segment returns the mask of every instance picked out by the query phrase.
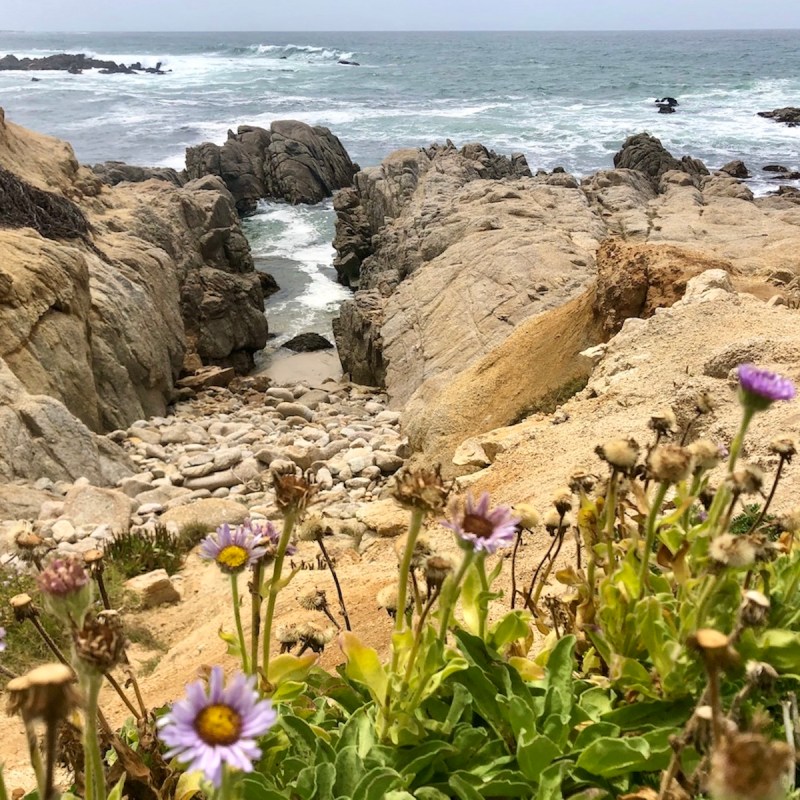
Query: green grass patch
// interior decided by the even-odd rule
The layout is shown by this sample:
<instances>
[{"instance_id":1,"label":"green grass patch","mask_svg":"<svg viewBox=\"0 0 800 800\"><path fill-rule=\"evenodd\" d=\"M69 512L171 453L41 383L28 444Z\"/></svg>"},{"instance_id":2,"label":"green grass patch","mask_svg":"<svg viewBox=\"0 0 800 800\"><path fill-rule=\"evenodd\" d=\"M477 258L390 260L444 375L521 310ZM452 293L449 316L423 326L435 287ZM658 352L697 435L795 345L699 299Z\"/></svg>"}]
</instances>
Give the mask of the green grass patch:
<instances>
[{"instance_id":1,"label":"green grass patch","mask_svg":"<svg viewBox=\"0 0 800 800\"><path fill-rule=\"evenodd\" d=\"M518 413L512 424L518 424L534 414L552 414L557 408L586 387L588 380L588 375L573 378L544 394Z\"/></svg>"}]
</instances>

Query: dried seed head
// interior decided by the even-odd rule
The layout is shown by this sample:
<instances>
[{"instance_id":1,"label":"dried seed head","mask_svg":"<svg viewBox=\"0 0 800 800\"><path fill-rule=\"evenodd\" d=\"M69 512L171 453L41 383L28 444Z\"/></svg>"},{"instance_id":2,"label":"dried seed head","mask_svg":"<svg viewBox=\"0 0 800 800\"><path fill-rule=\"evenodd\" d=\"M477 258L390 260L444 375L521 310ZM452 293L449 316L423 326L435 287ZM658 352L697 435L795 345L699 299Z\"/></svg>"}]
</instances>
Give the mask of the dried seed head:
<instances>
[{"instance_id":1,"label":"dried seed head","mask_svg":"<svg viewBox=\"0 0 800 800\"><path fill-rule=\"evenodd\" d=\"M425 565L425 570L424 574L427 587L429 594L440 589L448 575L452 572L453 568L452 562L448 558L436 555L427 558Z\"/></svg>"},{"instance_id":2,"label":"dried seed head","mask_svg":"<svg viewBox=\"0 0 800 800\"><path fill-rule=\"evenodd\" d=\"M281 474L273 472L272 477L276 498L276 505L283 512L294 512L301 515L310 503L316 491L316 486L312 485L306 478L291 474Z\"/></svg>"},{"instance_id":3,"label":"dried seed head","mask_svg":"<svg viewBox=\"0 0 800 800\"><path fill-rule=\"evenodd\" d=\"M768 663L752 660L748 660L745 666L746 679L754 688L760 691L770 691L779 677L777 670Z\"/></svg>"},{"instance_id":4,"label":"dried seed head","mask_svg":"<svg viewBox=\"0 0 800 800\"><path fill-rule=\"evenodd\" d=\"M590 494L596 485L598 479L596 475L579 470L573 473L570 477L569 482L569 486L572 492L576 494L584 493L585 494Z\"/></svg>"},{"instance_id":5,"label":"dried seed head","mask_svg":"<svg viewBox=\"0 0 800 800\"><path fill-rule=\"evenodd\" d=\"M800 505L780 515L778 523L782 531L796 532L796 531L800 530Z\"/></svg>"},{"instance_id":6,"label":"dried seed head","mask_svg":"<svg viewBox=\"0 0 800 800\"><path fill-rule=\"evenodd\" d=\"M442 477L440 465L436 465L433 469L406 469L400 474L396 476L394 490L392 495L397 502L406 507L420 510L426 513L439 513L444 509L450 489L445 483Z\"/></svg>"},{"instance_id":7,"label":"dried seed head","mask_svg":"<svg viewBox=\"0 0 800 800\"><path fill-rule=\"evenodd\" d=\"M16 537L15 542L17 546L22 550L31 551L39 547L43 544L44 540L36 534L29 530L25 530Z\"/></svg>"},{"instance_id":8,"label":"dried seed head","mask_svg":"<svg viewBox=\"0 0 800 800\"><path fill-rule=\"evenodd\" d=\"M749 494L756 494L762 489L764 477L763 472L758 466L752 464L747 464L726 478L734 495Z\"/></svg>"},{"instance_id":9,"label":"dried seed head","mask_svg":"<svg viewBox=\"0 0 800 800\"><path fill-rule=\"evenodd\" d=\"M703 415L711 413L716 408L716 401L707 391L703 390L695 396L695 409L697 413Z\"/></svg>"},{"instance_id":10,"label":"dried seed head","mask_svg":"<svg viewBox=\"0 0 800 800\"><path fill-rule=\"evenodd\" d=\"M68 666L58 663L40 665L19 678L12 679L5 687L9 695L8 714L19 714L26 720L41 719L48 723L54 723L67 717L78 704L79 698L74 685L75 675Z\"/></svg>"},{"instance_id":11,"label":"dried seed head","mask_svg":"<svg viewBox=\"0 0 800 800\"><path fill-rule=\"evenodd\" d=\"M543 518L543 523L548 533L552 536L561 531L565 530L573 523L571 515L561 515L553 506L545 514Z\"/></svg>"},{"instance_id":12,"label":"dried seed head","mask_svg":"<svg viewBox=\"0 0 800 800\"><path fill-rule=\"evenodd\" d=\"M749 567L756 562L756 548L747 536L726 533L713 538L709 546L709 555L711 559L721 566L736 568Z\"/></svg>"},{"instance_id":13,"label":"dried seed head","mask_svg":"<svg viewBox=\"0 0 800 800\"><path fill-rule=\"evenodd\" d=\"M768 597L759 591L749 590L744 593L742 603L740 607L740 619L743 625L750 627L760 626L766 623L770 607L770 601Z\"/></svg>"},{"instance_id":14,"label":"dried seed head","mask_svg":"<svg viewBox=\"0 0 800 800\"><path fill-rule=\"evenodd\" d=\"M278 627L276 631L276 640L284 647L288 646L289 648L294 645L299 641L299 637L296 623L289 623Z\"/></svg>"},{"instance_id":15,"label":"dried seed head","mask_svg":"<svg viewBox=\"0 0 800 800\"><path fill-rule=\"evenodd\" d=\"M10 598L9 602L12 608L14 615L16 621L20 622L26 619L30 619L38 615L38 612L33 604L32 599L27 593L21 593Z\"/></svg>"},{"instance_id":16,"label":"dried seed head","mask_svg":"<svg viewBox=\"0 0 800 800\"><path fill-rule=\"evenodd\" d=\"M424 562L433 552L428 539L424 534L420 534L415 541L410 564L411 569L420 569L424 566ZM408 540L408 535L404 534L395 540L394 547L399 565L403 558Z\"/></svg>"},{"instance_id":17,"label":"dried seed head","mask_svg":"<svg viewBox=\"0 0 800 800\"><path fill-rule=\"evenodd\" d=\"M321 514L317 513L313 513L308 516L299 527L298 538L301 541L317 541L323 538L327 530L327 526Z\"/></svg>"},{"instance_id":18,"label":"dried seed head","mask_svg":"<svg viewBox=\"0 0 800 800\"><path fill-rule=\"evenodd\" d=\"M103 611L95 617L87 616L82 627L74 632L73 637L76 655L84 663L94 668L101 673L106 673L124 660L125 640L121 619L116 611Z\"/></svg>"},{"instance_id":19,"label":"dried seed head","mask_svg":"<svg viewBox=\"0 0 800 800\"><path fill-rule=\"evenodd\" d=\"M703 471L712 469L716 467L724 456L719 446L709 439L699 439L689 444L687 448L694 459L695 471L696 474Z\"/></svg>"},{"instance_id":20,"label":"dried seed head","mask_svg":"<svg viewBox=\"0 0 800 800\"><path fill-rule=\"evenodd\" d=\"M677 430L677 421L675 415L671 408L666 408L653 415L648 422L648 426L657 433L663 435L669 435L673 433Z\"/></svg>"},{"instance_id":21,"label":"dried seed head","mask_svg":"<svg viewBox=\"0 0 800 800\"><path fill-rule=\"evenodd\" d=\"M637 442L632 438L626 439L614 439L596 447L595 452L601 459L605 461L614 469L625 474L629 474L635 467L639 454L640 448Z\"/></svg>"},{"instance_id":22,"label":"dried seed head","mask_svg":"<svg viewBox=\"0 0 800 800\"><path fill-rule=\"evenodd\" d=\"M722 738L716 745L711 758L708 788L712 800L779 800L787 795L788 777L795 764L791 748L784 742L772 741L759 733L739 732Z\"/></svg>"},{"instance_id":23,"label":"dried seed head","mask_svg":"<svg viewBox=\"0 0 800 800\"><path fill-rule=\"evenodd\" d=\"M770 452L778 455L788 462L791 462L791 458L797 453L797 444L794 438L787 436L782 436L774 439L770 442L769 447Z\"/></svg>"},{"instance_id":24,"label":"dried seed head","mask_svg":"<svg viewBox=\"0 0 800 800\"><path fill-rule=\"evenodd\" d=\"M723 669L738 663L738 654L731 646L729 636L717 630L709 628L697 629L695 634L687 639L687 644L701 653L708 669Z\"/></svg>"},{"instance_id":25,"label":"dried seed head","mask_svg":"<svg viewBox=\"0 0 800 800\"><path fill-rule=\"evenodd\" d=\"M571 490L566 487L559 490L554 497L553 504L557 512L562 516L567 514L573 508L573 498Z\"/></svg>"},{"instance_id":26,"label":"dried seed head","mask_svg":"<svg viewBox=\"0 0 800 800\"><path fill-rule=\"evenodd\" d=\"M673 484L678 483L688 478L692 473L694 465L692 455L689 449L675 444L666 444L654 448L649 455L647 465L649 472L656 481Z\"/></svg>"},{"instance_id":27,"label":"dried seed head","mask_svg":"<svg viewBox=\"0 0 800 800\"><path fill-rule=\"evenodd\" d=\"M540 524L540 516L534 507L527 503L520 503L512 507L514 513L520 520L520 526L525 529L532 530Z\"/></svg>"},{"instance_id":28,"label":"dried seed head","mask_svg":"<svg viewBox=\"0 0 800 800\"><path fill-rule=\"evenodd\" d=\"M392 619L396 619L398 608L398 587L396 583L385 586L376 595L377 604L379 608L383 608ZM407 594L406 603L406 611L410 610L414 600Z\"/></svg>"},{"instance_id":29,"label":"dried seed head","mask_svg":"<svg viewBox=\"0 0 800 800\"><path fill-rule=\"evenodd\" d=\"M322 652L327 644L331 641L334 635L332 630L324 629L312 622L305 622L298 626L297 630L298 640L301 644L316 653Z\"/></svg>"},{"instance_id":30,"label":"dried seed head","mask_svg":"<svg viewBox=\"0 0 800 800\"><path fill-rule=\"evenodd\" d=\"M299 603L304 609L314 611L324 611L328 605L326 594L324 590L317 589L302 595L299 599Z\"/></svg>"}]
</instances>

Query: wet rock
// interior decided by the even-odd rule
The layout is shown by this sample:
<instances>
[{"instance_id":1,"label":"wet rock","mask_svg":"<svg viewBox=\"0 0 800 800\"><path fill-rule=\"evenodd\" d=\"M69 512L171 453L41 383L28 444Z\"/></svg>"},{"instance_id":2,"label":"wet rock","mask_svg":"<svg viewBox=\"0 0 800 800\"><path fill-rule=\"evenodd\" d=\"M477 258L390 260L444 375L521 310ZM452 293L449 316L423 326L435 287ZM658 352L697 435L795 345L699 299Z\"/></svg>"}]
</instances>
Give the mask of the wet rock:
<instances>
[{"instance_id":1,"label":"wet rock","mask_svg":"<svg viewBox=\"0 0 800 800\"><path fill-rule=\"evenodd\" d=\"M331 349L335 346L324 337L314 332L308 332L297 335L283 344L283 347L296 352L311 352L327 349Z\"/></svg>"}]
</instances>

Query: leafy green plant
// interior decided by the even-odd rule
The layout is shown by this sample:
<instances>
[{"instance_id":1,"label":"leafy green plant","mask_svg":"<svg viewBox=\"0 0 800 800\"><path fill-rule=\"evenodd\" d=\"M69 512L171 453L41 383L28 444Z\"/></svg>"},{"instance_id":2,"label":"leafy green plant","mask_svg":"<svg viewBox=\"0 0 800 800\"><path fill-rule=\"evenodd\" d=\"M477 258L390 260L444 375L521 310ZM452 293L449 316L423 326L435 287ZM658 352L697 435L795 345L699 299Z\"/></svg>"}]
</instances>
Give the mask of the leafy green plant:
<instances>
[{"instance_id":1,"label":"leafy green plant","mask_svg":"<svg viewBox=\"0 0 800 800\"><path fill-rule=\"evenodd\" d=\"M158 569L164 569L171 575L178 571L183 563L185 550L181 547L180 542L163 525L158 525L150 532L131 531L115 534L112 540L105 546L105 556L107 561L112 564L128 579Z\"/></svg>"}]
</instances>

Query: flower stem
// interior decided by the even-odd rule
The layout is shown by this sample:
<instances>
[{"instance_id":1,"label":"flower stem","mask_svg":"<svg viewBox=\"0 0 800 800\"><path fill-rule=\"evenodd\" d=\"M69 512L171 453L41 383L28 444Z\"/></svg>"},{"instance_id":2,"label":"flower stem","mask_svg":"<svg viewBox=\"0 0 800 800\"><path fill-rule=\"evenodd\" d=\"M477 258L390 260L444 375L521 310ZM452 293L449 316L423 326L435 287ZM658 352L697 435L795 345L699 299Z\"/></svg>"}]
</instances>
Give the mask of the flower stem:
<instances>
[{"instance_id":1,"label":"flower stem","mask_svg":"<svg viewBox=\"0 0 800 800\"><path fill-rule=\"evenodd\" d=\"M758 517L749 530L748 533L753 533L758 527L764 519L774 497L781 475L783 467L786 461L786 457L781 454L770 492L764 504Z\"/></svg>"},{"instance_id":2,"label":"flower stem","mask_svg":"<svg viewBox=\"0 0 800 800\"><path fill-rule=\"evenodd\" d=\"M259 560L253 567L251 590L251 637L250 666L252 674L258 675L259 638L261 623L261 609L262 601L261 588L263 576L263 563Z\"/></svg>"},{"instance_id":3,"label":"flower stem","mask_svg":"<svg viewBox=\"0 0 800 800\"><path fill-rule=\"evenodd\" d=\"M342 590L335 568L334 564L328 553L321 536L317 536L317 542L324 557L332 576L340 606L341 613L344 619L346 630L351 631L352 629L350 621L346 607ZM334 623L339 627L338 623Z\"/></svg>"},{"instance_id":4,"label":"flower stem","mask_svg":"<svg viewBox=\"0 0 800 800\"><path fill-rule=\"evenodd\" d=\"M649 509L646 524L645 540L640 569L638 600L642 597L648 582L650 559L655 541L657 526L657 519L670 484L665 481L660 483Z\"/></svg>"},{"instance_id":5,"label":"flower stem","mask_svg":"<svg viewBox=\"0 0 800 800\"><path fill-rule=\"evenodd\" d=\"M740 453L747 430L752 419L755 413L755 409L745 406L739 430L731 445L728 463L728 471L733 472L737 460Z\"/></svg>"},{"instance_id":6,"label":"flower stem","mask_svg":"<svg viewBox=\"0 0 800 800\"><path fill-rule=\"evenodd\" d=\"M511 558L511 598L510 607L513 611L515 608L517 591L516 584L516 563L518 551L521 543L523 528L519 527L516 533L516 537Z\"/></svg>"},{"instance_id":7,"label":"flower stem","mask_svg":"<svg viewBox=\"0 0 800 800\"><path fill-rule=\"evenodd\" d=\"M720 573L707 577L699 599L697 603L697 613L695 627L699 628L703 627L707 607L720 578Z\"/></svg>"},{"instance_id":8,"label":"flower stem","mask_svg":"<svg viewBox=\"0 0 800 800\"><path fill-rule=\"evenodd\" d=\"M538 616L538 611L537 607L539 599L562 547L566 532L566 528L559 527L554 540L556 544L555 550L552 555L540 577L533 596L530 601L529 606L533 613ZM563 523L563 514L558 523Z\"/></svg>"},{"instance_id":9,"label":"flower stem","mask_svg":"<svg viewBox=\"0 0 800 800\"><path fill-rule=\"evenodd\" d=\"M86 764L85 787L85 800L105 800L105 780L97 730L98 702L101 683L100 676L92 674L85 674L85 711L83 745Z\"/></svg>"},{"instance_id":10,"label":"flower stem","mask_svg":"<svg viewBox=\"0 0 800 800\"><path fill-rule=\"evenodd\" d=\"M439 640L445 645L450 620L456 603L460 594L460 587L466 572L473 560L475 553L471 549L465 552L465 553L458 571L453 578L452 590L441 594L445 602L440 601L439 613L440 615L440 625Z\"/></svg>"},{"instance_id":11,"label":"flower stem","mask_svg":"<svg viewBox=\"0 0 800 800\"><path fill-rule=\"evenodd\" d=\"M606 541L607 555L606 574L610 575L614 568L615 561L614 554L614 524L616 516L617 489L618 475L616 468L613 468L610 476L604 508L605 535Z\"/></svg>"},{"instance_id":12,"label":"flower stem","mask_svg":"<svg viewBox=\"0 0 800 800\"><path fill-rule=\"evenodd\" d=\"M486 553L480 553L476 559L476 564L481 586L482 592L488 594L489 588L485 565L486 557ZM485 639L486 624L488 613L488 601L484 599L479 605L479 611L480 615L479 624L479 635L482 640Z\"/></svg>"},{"instance_id":13,"label":"flower stem","mask_svg":"<svg viewBox=\"0 0 800 800\"><path fill-rule=\"evenodd\" d=\"M30 720L25 720L26 737L29 754L29 759L36 777L38 793L44 798L44 787L45 775L40 750L39 750L37 737L33 722Z\"/></svg>"},{"instance_id":14,"label":"flower stem","mask_svg":"<svg viewBox=\"0 0 800 800\"><path fill-rule=\"evenodd\" d=\"M284 559L297 516L297 511L289 508L285 513L283 530L277 548L273 568L273 572L269 585L262 644L262 656L264 678L269 682L269 667L272 631L276 601L280 588L280 581Z\"/></svg>"},{"instance_id":15,"label":"flower stem","mask_svg":"<svg viewBox=\"0 0 800 800\"><path fill-rule=\"evenodd\" d=\"M243 670L246 674L250 674L247 652L242 623L240 609L240 599L238 587L238 573L232 573L230 577L234 616L239 644Z\"/></svg>"},{"instance_id":16,"label":"flower stem","mask_svg":"<svg viewBox=\"0 0 800 800\"><path fill-rule=\"evenodd\" d=\"M401 632L404 626L406 618L405 611L407 603L409 576L414 550L424 517L425 511L415 507L413 510L405 547L399 569L397 614L395 621L395 632ZM396 667L396 662L393 657L393 671Z\"/></svg>"}]
</instances>

